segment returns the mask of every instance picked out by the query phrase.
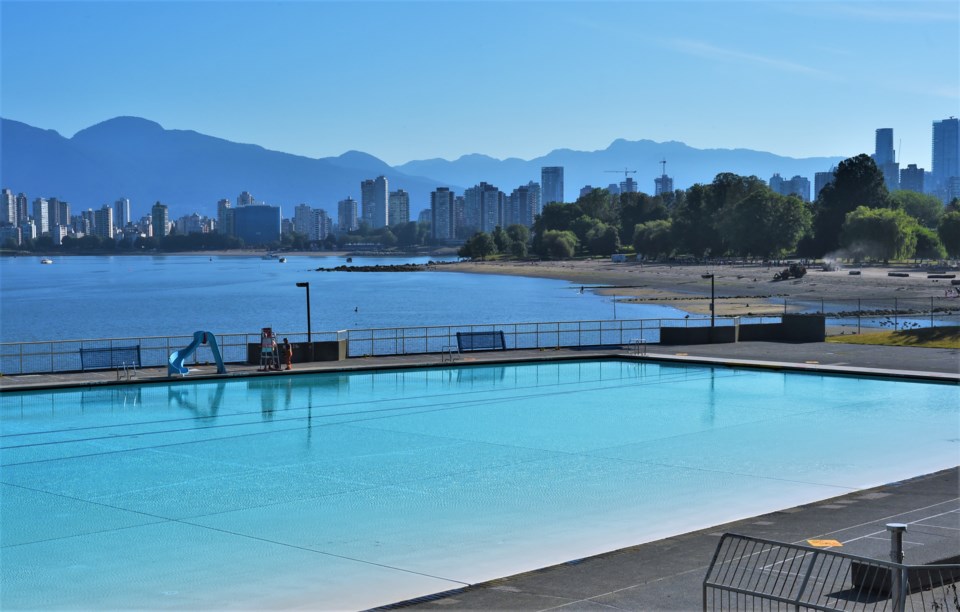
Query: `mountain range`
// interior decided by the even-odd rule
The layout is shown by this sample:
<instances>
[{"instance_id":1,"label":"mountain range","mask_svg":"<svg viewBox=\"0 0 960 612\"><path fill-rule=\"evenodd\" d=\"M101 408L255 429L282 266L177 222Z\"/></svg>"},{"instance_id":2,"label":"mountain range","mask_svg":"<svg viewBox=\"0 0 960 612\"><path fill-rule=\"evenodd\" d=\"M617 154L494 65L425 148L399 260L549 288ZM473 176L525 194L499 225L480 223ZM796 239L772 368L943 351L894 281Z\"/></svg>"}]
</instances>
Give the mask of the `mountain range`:
<instances>
[{"instance_id":1,"label":"mountain range","mask_svg":"<svg viewBox=\"0 0 960 612\"><path fill-rule=\"evenodd\" d=\"M767 178L778 172L787 179L797 174L809 178L836 165L843 157L790 158L748 149L697 149L678 142L665 142L616 140L604 150L586 151L559 149L532 160L512 158L502 160L479 154L466 155L452 161L435 159L413 161L393 167L369 154L353 150L336 157L312 158L269 150L256 145L238 143L186 130L167 130L154 121L135 117L116 117L80 131L70 138L11 119L0 119L0 186L34 197L56 197L71 202L73 211L99 207L123 197L130 198L133 217L145 215L156 200L169 205L172 219L192 212L215 216L217 200L227 198L234 202L241 191L249 191L257 201L280 206L285 217L292 216L293 207L303 202L336 216L337 202L349 196L360 201L360 182L382 174L387 177L390 190L403 189L410 193L412 219L430 203L430 192L443 185L457 192L485 180L509 194L516 187L539 179L541 166L564 166L565 201L574 201L583 185L602 187L622 181L628 170L643 192L653 193L653 179L661 173L660 160L667 160L666 170L678 189L710 181L721 171Z\"/></svg>"}]
</instances>

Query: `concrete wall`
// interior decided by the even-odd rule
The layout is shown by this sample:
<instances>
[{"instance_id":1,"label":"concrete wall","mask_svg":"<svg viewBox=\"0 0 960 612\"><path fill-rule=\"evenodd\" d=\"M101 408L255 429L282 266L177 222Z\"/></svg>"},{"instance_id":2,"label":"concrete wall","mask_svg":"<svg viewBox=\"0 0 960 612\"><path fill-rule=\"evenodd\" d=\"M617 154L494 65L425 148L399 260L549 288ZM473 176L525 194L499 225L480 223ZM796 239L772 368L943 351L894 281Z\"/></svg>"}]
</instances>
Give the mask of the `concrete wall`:
<instances>
[{"instance_id":1,"label":"concrete wall","mask_svg":"<svg viewBox=\"0 0 960 612\"><path fill-rule=\"evenodd\" d=\"M313 361L338 361L347 359L347 341L342 339L337 341L323 341L313 342ZM310 344L306 342L300 343L291 343L293 350L293 364L310 362ZM247 362L251 364L260 364L260 343L248 343Z\"/></svg>"},{"instance_id":2,"label":"concrete wall","mask_svg":"<svg viewBox=\"0 0 960 612\"><path fill-rule=\"evenodd\" d=\"M818 315L783 315L781 323L740 325L738 337L733 326L714 327L712 333L710 327L673 328L665 327L660 329L660 345L675 345L725 343L744 341L795 342L823 342L825 338L825 317Z\"/></svg>"}]
</instances>

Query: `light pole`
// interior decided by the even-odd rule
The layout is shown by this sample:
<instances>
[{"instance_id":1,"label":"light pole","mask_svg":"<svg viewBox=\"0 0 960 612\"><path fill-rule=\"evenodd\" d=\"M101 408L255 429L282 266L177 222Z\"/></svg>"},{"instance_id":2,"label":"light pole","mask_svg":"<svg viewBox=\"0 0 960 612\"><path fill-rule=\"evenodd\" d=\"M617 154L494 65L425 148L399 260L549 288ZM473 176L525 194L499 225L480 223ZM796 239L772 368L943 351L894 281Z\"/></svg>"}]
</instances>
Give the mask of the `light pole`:
<instances>
[{"instance_id":1,"label":"light pole","mask_svg":"<svg viewBox=\"0 0 960 612\"><path fill-rule=\"evenodd\" d=\"M711 301L710 305L711 317L711 328L715 328L715 276L712 272L707 274L703 274L701 278L707 279L708 277L711 281Z\"/></svg>"},{"instance_id":2,"label":"light pole","mask_svg":"<svg viewBox=\"0 0 960 612\"><path fill-rule=\"evenodd\" d=\"M307 326L308 336L308 341L310 360L312 363L314 360L314 346L312 342L311 317L310 298L310 287L309 282L297 282L295 286L306 289Z\"/></svg>"}]
</instances>

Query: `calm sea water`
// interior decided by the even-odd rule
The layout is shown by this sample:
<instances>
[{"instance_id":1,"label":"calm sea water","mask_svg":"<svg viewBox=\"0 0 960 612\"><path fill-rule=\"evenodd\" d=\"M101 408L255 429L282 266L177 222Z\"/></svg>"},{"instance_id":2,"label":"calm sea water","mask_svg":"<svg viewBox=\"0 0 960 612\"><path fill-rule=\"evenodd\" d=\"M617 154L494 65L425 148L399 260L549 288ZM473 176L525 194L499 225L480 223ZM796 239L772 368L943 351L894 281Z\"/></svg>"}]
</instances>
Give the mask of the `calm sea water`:
<instances>
[{"instance_id":1,"label":"calm sea water","mask_svg":"<svg viewBox=\"0 0 960 612\"><path fill-rule=\"evenodd\" d=\"M52 265L41 265L39 257L0 258L0 342L94 338L185 335L200 330L222 333L255 333L268 325L283 333L306 331L305 289L296 287L296 282L310 282L313 331L440 325L614 319L613 298L594 295L564 281L478 274L419 272L352 273L346 272L316 272L316 268L346 264L342 257L288 257L285 264L252 256L158 256L78 257L58 257ZM617 303L616 318L681 318L687 313L670 307ZM353 258L352 266L427 262L429 258Z\"/></svg>"}]
</instances>

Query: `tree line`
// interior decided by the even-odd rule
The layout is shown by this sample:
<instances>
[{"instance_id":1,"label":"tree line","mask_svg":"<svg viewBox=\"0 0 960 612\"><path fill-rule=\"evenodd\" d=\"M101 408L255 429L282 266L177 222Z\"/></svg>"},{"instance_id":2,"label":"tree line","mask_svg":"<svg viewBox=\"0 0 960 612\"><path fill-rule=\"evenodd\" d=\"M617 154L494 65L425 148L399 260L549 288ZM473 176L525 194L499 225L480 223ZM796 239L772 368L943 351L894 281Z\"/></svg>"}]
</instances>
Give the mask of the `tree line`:
<instances>
[{"instance_id":1,"label":"tree line","mask_svg":"<svg viewBox=\"0 0 960 612\"><path fill-rule=\"evenodd\" d=\"M860 260L960 258L960 202L955 200L945 208L936 197L909 191L888 192L880 170L868 155L862 154L839 163L832 182L822 189L813 203L773 192L761 178L719 173L712 182L657 196L640 193L613 194L598 188L571 203L546 205L535 221L531 237L525 239L516 226L473 235L460 250L460 256L482 258L499 253L521 258L529 252L542 258L567 258L579 255L606 256L630 248L646 259L689 257L697 259L724 256L771 259L794 255L807 258L833 257Z\"/></svg>"}]
</instances>

